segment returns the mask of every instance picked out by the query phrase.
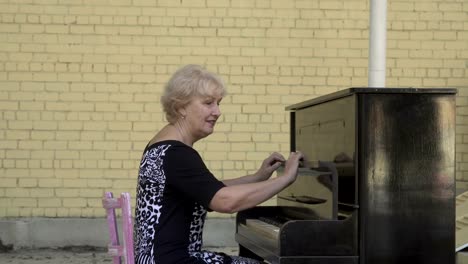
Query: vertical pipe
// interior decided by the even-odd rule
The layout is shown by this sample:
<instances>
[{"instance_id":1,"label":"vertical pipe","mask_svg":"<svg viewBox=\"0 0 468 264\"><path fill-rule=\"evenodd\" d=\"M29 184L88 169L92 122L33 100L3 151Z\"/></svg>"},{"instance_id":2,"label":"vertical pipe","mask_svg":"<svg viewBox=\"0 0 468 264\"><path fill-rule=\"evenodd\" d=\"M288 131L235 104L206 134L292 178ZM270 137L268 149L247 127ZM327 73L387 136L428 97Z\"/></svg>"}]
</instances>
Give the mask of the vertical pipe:
<instances>
[{"instance_id":1,"label":"vertical pipe","mask_svg":"<svg viewBox=\"0 0 468 264\"><path fill-rule=\"evenodd\" d=\"M369 43L368 87L385 87L386 59L386 42L387 0L370 0L370 20Z\"/></svg>"}]
</instances>

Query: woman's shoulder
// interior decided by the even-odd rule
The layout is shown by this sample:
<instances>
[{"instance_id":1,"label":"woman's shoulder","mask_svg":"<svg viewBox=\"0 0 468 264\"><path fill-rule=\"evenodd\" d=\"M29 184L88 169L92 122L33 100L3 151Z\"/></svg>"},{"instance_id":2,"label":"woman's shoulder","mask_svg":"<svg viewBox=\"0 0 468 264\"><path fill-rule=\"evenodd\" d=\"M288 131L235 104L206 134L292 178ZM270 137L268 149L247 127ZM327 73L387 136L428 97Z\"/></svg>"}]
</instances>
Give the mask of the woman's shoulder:
<instances>
[{"instance_id":1,"label":"woman's shoulder","mask_svg":"<svg viewBox=\"0 0 468 264\"><path fill-rule=\"evenodd\" d=\"M193 148L187 145L180 141L176 140L160 140L162 141L152 142L148 143L148 144L145 149L145 153L147 151L158 149L162 149L174 151L194 151Z\"/></svg>"},{"instance_id":2,"label":"woman's shoulder","mask_svg":"<svg viewBox=\"0 0 468 264\"><path fill-rule=\"evenodd\" d=\"M200 155L196 150L180 141L176 140L163 140L165 141L160 141L149 144L146 148L143 155L148 158L152 159L157 158L163 159L166 166L171 167L192 166L189 164L199 164L202 160Z\"/></svg>"}]
</instances>

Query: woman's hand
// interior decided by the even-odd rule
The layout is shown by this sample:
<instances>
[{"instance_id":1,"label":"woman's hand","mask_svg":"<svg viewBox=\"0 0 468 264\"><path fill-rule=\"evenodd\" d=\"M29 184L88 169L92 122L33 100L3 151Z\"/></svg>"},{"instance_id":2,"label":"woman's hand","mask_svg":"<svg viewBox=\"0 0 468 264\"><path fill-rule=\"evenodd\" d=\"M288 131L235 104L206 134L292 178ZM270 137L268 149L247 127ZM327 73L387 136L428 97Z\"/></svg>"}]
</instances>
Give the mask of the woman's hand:
<instances>
[{"instance_id":1,"label":"woman's hand","mask_svg":"<svg viewBox=\"0 0 468 264\"><path fill-rule=\"evenodd\" d=\"M280 154L276 152L274 152L262 162L262 164L258 171L254 174L258 179L258 181L264 181L270 178L273 172L277 170L281 165L281 164L285 162L285 158Z\"/></svg>"},{"instance_id":2,"label":"woman's hand","mask_svg":"<svg viewBox=\"0 0 468 264\"><path fill-rule=\"evenodd\" d=\"M285 168L282 177L288 177L291 183L295 181L297 176L298 169L300 162L304 157L304 156L301 151L297 151L295 152L291 152L289 157L285 164Z\"/></svg>"},{"instance_id":3,"label":"woman's hand","mask_svg":"<svg viewBox=\"0 0 468 264\"><path fill-rule=\"evenodd\" d=\"M269 179L271 175L284 161L283 156L277 153L271 154L268 158L264 160L260 169L256 174L246 176L233 180L229 180L225 181L226 187L221 188L214 196L211 201L209 207L215 211L225 213L232 213L247 209L257 205L269 199L281 191L293 182L296 178L300 159L304 158L302 152L292 152L286 162L284 174L280 177L273 178Z\"/></svg>"}]
</instances>

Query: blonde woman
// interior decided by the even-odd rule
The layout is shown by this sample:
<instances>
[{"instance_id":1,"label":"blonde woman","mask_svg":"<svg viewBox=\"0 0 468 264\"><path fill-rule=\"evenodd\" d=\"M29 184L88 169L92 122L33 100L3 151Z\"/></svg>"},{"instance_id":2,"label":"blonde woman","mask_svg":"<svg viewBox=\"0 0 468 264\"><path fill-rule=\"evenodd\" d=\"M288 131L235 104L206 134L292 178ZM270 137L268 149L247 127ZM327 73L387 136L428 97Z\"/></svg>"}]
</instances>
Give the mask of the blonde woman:
<instances>
[{"instance_id":1,"label":"blonde woman","mask_svg":"<svg viewBox=\"0 0 468 264\"><path fill-rule=\"evenodd\" d=\"M202 238L203 226L207 210L225 213L234 213L257 205L272 197L290 184L296 179L298 166L303 154L297 152L291 153L287 161L280 153L274 153L265 159L256 173L238 178L220 181L208 170L199 154L192 147L195 142L212 134L217 121L221 114L219 105L226 93L225 86L219 77L198 65L188 65L175 72L166 86L161 100L168 122L149 142L145 149L141 160L138 180L135 225L135 249L136 263L157 263L168 264L195 263L252 264L260 262L251 259L202 250ZM281 164L285 163L284 174L280 177L270 178L273 173Z\"/></svg>"}]
</instances>

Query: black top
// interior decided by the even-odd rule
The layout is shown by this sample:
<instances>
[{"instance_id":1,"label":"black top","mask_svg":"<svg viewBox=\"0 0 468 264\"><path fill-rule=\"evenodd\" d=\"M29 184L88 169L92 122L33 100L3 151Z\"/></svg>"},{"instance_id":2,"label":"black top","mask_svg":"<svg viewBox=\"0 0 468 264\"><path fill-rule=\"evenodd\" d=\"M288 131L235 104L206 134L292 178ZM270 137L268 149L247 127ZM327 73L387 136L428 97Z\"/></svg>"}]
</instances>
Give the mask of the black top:
<instances>
[{"instance_id":1,"label":"black top","mask_svg":"<svg viewBox=\"0 0 468 264\"><path fill-rule=\"evenodd\" d=\"M192 148L178 141L162 141L146 147L141 160L138 179L137 200L135 218L135 247L136 263L230 263L230 257L221 253L202 251L202 230L208 206L211 200L218 190L225 186L221 181L217 180L207 168L198 153Z\"/></svg>"}]
</instances>

